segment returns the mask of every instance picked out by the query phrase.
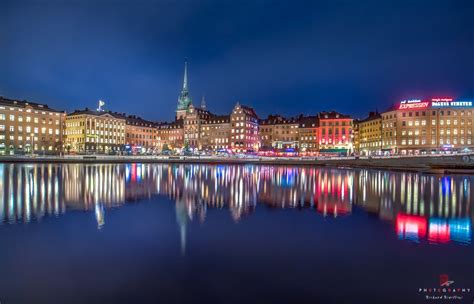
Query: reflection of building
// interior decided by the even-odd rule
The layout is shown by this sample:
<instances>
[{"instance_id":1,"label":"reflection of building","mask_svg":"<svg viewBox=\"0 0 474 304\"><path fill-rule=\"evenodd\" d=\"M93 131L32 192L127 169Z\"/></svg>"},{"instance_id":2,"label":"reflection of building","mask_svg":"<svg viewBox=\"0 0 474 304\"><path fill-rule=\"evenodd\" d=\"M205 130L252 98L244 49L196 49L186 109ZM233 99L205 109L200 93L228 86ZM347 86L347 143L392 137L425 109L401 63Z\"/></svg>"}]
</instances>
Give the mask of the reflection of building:
<instances>
[{"instance_id":1,"label":"reflection of building","mask_svg":"<svg viewBox=\"0 0 474 304\"><path fill-rule=\"evenodd\" d=\"M103 153L123 151L125 142L125 127L126 121L124 115L113 112L105 112L94 111L87 108L84 110L77 110L67 115L66 120L66 148L71 151L81 153L90 151Z\"/></svg>"},{"instance_id":2,"label":"reflection of building","mask_svg":"<svg viewBox=\"0 0 474 304\"><path fill-rule=\"evenodd\" d=\"M58 215L65 212L65 204L62 198L63 188L61 182L63 179L61 167L54 165L21 166L10 164L0 164L0 222L16 223L19 222L28 222L35 219L39 220L45 216L52 215Z\"/></svg>"},{"instance_id":3,"label":"reflection of building","mask_svg":"<svg viewBox=\"0 0 474 304\"><path fill-rule=\"evenodd\" d=\"M418 154L429 153L440 150L456 150L461 151L466 148L471 150L474 148L473 135L473 105L471 101L456 101L451 98L434 98L430 100L413 99L411 100L405 100L401 102L382 114L382 145L383 149L386 153L397 154Z\"/></svg>"},{"instance_id":4,"label":"reflection of building","mask_svg":"<svg viewBox=\"0 0 474 304\"><path fill-rule=\"evenodd\" d=\"M401 173L373 170L351 170L303 167L219 165L117 164L89 165L45 165L25 166L0 164L0 221L10 223L25 222L51 215L57 215L70 210L85 210L95 213L98 227L106 227L106 208L118 207L127 202L131 203L161 195L175 201L176 213L184 253L188 222L195 220L204 221L210 216L208 211L213 208L227 210L235 221L251 215L258 206L272 208L293 208L317 211L319 215L333 217L351 214L355 208L360 208L395 225L395 230L400 238L416 241L471 243L473 210L471 193L474 185L470 176L432 176L415 173Z\"/></svg>"},{"instance_id":5,"label":"reflection of building","mask_svg":"<svg viewBox=\"0 0 474 304\"><path fill-rule=\"evenodd\" d=\"M68 208L84 210L94 210L96 202L104 204L107 208L122 204L125 200L125 174L123 165L118 166L114 165L72 165L70 166L64 166L62 172L62 187L64 195L64 199Z\"/></svg>"},{"instance_id":6,"label":"reflection of building","mask_svg":"<svg viewBox=\"0 0 474 304\"><path fill-rule=\"evenodd\" d=\"M0 154L28 153L32 151L32 147L35 152L39 152L47 154L62 152L63 140L63 127L65 116L65 112L55 110L50 108L46 105L25 101L13 100L0 97Z\"/></svg>"}]
</instances>

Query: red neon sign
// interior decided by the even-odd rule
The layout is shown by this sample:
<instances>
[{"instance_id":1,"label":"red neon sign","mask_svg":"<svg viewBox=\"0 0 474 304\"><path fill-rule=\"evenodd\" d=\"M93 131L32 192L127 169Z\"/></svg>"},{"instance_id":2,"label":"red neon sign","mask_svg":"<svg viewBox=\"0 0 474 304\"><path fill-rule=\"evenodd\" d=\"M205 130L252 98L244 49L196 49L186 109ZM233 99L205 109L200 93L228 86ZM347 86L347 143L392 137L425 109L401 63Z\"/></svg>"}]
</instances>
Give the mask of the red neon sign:
<instances>
[{"instance_id":1,"label":"red neon sign","mask_svg":"<svg viewBox=\"0 0 474 304\"><path fill-rule=\"evenodd\" d=\"M429 107L430 103L428 102L418 102L416 103L400 103L399 108L399 110L414 109L424 109Z\"/></svg>"}]
</instances>

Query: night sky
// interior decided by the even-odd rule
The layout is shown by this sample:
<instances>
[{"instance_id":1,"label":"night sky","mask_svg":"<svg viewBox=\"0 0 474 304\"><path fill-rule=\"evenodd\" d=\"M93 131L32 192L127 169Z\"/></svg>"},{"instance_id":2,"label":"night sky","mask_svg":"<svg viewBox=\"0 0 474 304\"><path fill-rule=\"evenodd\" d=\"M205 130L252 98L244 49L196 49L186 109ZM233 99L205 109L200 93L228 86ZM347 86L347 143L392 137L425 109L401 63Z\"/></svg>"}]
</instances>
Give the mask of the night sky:
<instances>
[{"instance_id":1,"label":"night sky","mask_svg":"<svg viewBox=\"0 0 474 304\"><path fill-rule=\"evenodd\" d=\"M199 104L202 95L206 96L208 108L219 115L229 113L236 101L252 106L262 118L273 112L289 116L301 113L313 114L322 110L336 110L359 117L374 109L383 110L400 99L439 96L451 96L467 99L474 98L474 1L309 1L203 1L136 1L44 0L40 1L2 0L0 4L0 96L31 100L69 111L86 107L95 108L99 99L105 100L107 108L114 111L133 113L152 120L172 120L182 80L184 58L188 59L190 91L195 104Z\"/></svg>"}]
</instances>

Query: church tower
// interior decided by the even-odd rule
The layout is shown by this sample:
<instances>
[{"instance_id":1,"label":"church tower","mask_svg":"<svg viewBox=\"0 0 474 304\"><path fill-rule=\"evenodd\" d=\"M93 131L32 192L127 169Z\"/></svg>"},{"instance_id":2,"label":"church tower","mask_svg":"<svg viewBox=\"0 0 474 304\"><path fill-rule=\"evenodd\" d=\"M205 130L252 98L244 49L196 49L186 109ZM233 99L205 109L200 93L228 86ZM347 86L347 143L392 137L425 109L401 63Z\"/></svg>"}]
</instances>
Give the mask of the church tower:
<instances>
[{"instance_id":1,"label":"church tower","mask_svg":"<svg viewBox=\"0 0 474 304\"><path fill-rule=\"evenodd\" d=\"M185 114L189 107L192 103L192 99L189 95L188 83L187 74L187 62L185 61L183 85L181 92L178 98L178 101L176 113L176 119L179 119L184 118Z\"/></svg>"}]
</instances>

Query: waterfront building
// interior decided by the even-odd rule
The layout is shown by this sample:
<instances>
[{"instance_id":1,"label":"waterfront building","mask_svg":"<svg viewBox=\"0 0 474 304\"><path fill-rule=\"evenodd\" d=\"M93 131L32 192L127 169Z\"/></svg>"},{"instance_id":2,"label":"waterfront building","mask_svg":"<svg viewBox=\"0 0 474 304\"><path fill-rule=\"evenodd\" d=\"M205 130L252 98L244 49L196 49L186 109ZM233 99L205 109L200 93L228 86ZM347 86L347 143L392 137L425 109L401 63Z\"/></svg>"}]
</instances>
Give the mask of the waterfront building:
<instances>
[{"instance_id":1,"label":"waterfront building","mask_svg":"<svg viewBox=\"0 0 474 304\"><path fill-rule=\"evenodd\" d=\"M368 156L371 155L378 155L382 154L382 116L377 112L369 112L369 116L366 118L358 121L353 125L356 126L357 124L357 133L354 134L354 141L355 149L359 154Z\"/></svg>"},{"instance_id":2,"label":"waterfront building","mask_svg":"<svg viewBox=\"0 0 474 304\"><path fill-rule=\"evenodd\" d=\"M384 153L389 154L413 155L444 151L471 151L474 149L473 138L473 115L474 109L472 101L453 100L452 98L435 98L426 100L417 99L405 100L395 105L382 114L382 146Z\"/></svg>"},{"instance_id":3,"label":"waterfront building","mask_svg":"<svg viewBox=\"0 0 474 304\"><path fill-rule=\"evenodd\" d=\"M298 127L299 135L299 144L300 154L303 155L307 154L311 155L316 153L319 151L318 138L318 134L319 122L317 116L304 116L299 118L299 129Z\"/></svg>"},{"instance_id":4,"label":"waterfront building","mask_svg":"<svg viewBox=\"0 0 474 304\"><path fill-rule=\"evenodd\" d=\"M265 119L259 120L259 132L261 144L261 148L270 148L279 150L282 149L292 148L297 149L299 146L299 117L295 118L291 118L287 119L279 115L270 115Z\"/></svg>"},{"instance_id":5,"label":"waterfront building","mask_svg":"<svg viewBox=\"0 0 474 304\"><path fill-rule=\"evenodd\" d=\"M241 105L238 101L230 115L231 125L231 148L236 152L249 152L258 151L260 144L259 136L258 134L259 130L259 126L258 117L256 113L253 108L247 106Z\"/></svg>"},{"instance_id":6,"label":"waterfront building","mask_svg":"<svg viewBox=\"0 0 474 304\"><path fill-rule=\"evenodd\" d=\"M215 115L210 118L204 122L201 128L201 133L202 149L204 150L213 151L226 150L230 148L230 136L231 132L230 115Z\"/></svg>"},{"instance_id":7,"label":"waterfront building","mask_svg":"<svg viewBox=\"0 0 474 304\"><path fill-rule=\"evenodd\" d=\"M157 147L158 151L169 150L182 149L184 141L184 137L183 118L169 123L166 122L156 125L157 139Z\"/></svg>"},{"instance_id":8,"label":"waterfront building","mask_svg":"<svg viewBox=\"0 0 474 304\"><path fill-rule=\"evenodd\" d=\"M63 147L63 126L65 118L65 112L53 109L44 104L35 103L24 100L22 101L0 97L0 154L32 153L56 154L61 152Z\"/></svg>"},{"instance_id":9,"label":"waterfront building","mask_svg":"<svg viewBox=\"0 0 474 304\"><path fill-rule=\"evenodd\" d=\"M183 118L184 122L184 145L193 150L201 150L203 146L201 137L202 133L202 126L214 115L207 110L196 107L192 104L190 104Z\"/></svg>"},{"instance_id":10,"label":"waterfront building","mask_svg":"<svg viewBox=\"0 0 474 304\"><path fill-rule=\"evenodd\" d=\"M319 154L345 154L353 152L352 139L352 118L348 115L344 115L334 111L329 112L320 112L318 115L319 125L318 134Z\"/></svg>"},{"instance_id":11,"label":"waterfront building","mask_svg":"<svg viewBox=\"0 0 474 304\"><path fill-rule=\"evenodd\" d=\"M360 143L359 128L359 124L358 124L360 120L358 119L354 119L353 122L352 136L353 140L353 146L354 152L356 155L360 155Z\"/></svg>"},{"instance_id":12,"label":"waterfront building","mask_svg":"<svg viewBox=\"0 0 474 304\"><path fill-rule=\"evenodd\" d=\"M77 110L71 113L66 116L66 150L79 153L93 152L98 153L117 153L124 150L125 140L125 133L126 119L123 114L107 111L95 111L87 108L84 110Z\"/></svg>"},{"instance_id":13,"label":"waterfront building","mask_svg":"<svg viewBox=\"0 0 474 304\"><path fill-rule=\"evenodd\" d=\"M126 121L125 130L125 151L133 153L152 153L156 151L157 145L157 136L158 130L155 123L148 121L134 115L130 115L126 117L124 116Z\"/></svg>"}]
</instances>

